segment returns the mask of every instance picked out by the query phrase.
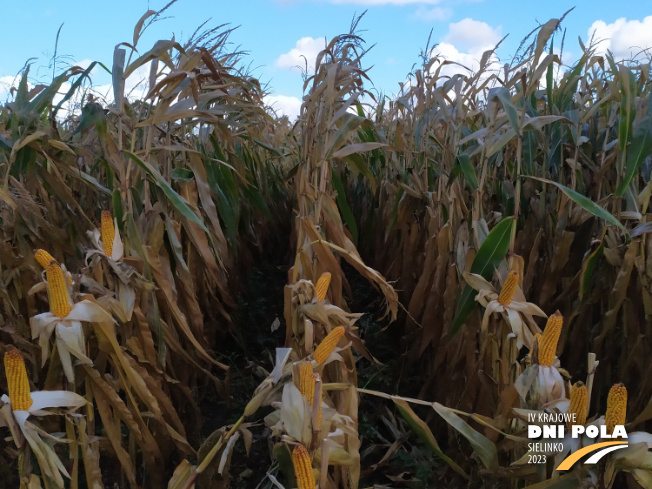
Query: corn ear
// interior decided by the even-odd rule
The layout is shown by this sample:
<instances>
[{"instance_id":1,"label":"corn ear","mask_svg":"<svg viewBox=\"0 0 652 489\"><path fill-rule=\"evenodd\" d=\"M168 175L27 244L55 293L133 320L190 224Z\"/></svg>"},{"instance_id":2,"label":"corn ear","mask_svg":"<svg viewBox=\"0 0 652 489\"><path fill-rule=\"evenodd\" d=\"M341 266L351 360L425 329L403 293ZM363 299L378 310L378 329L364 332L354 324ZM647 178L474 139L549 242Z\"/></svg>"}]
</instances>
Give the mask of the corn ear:
<instances>
[{"instance_id":1,"label":"corn ear","mask_svg":"<svg viewBox=\"0 0 652 489\"><path fill-rule=\"evenodd\" d=\"M563 324L563 317L559 311L557 311L547 319L547 323L538 346L538 363L542 366L552 366L555 358L558 342Z\"/></svg>"},{"instance_id":2,"label":"corn ear","mask_svg":"<svg viewBox=\"0 0 652 489\"><path fill-rule=\"evenodd\" d=\"M508 275L504 283L498 298L498 301L501 305L506 306L510 304L512 300L519 282L519 274L515 271L511 271Z\"/></svg>"},{"instance_id":3,"label":"corn ear","mask_svg":"<svg viewBox=\"0 0 652 489\"><path fill-rule=\"evenodd\" d=\"M67 288L67 284L62 269L56 261L52 261L46 268L46 275L49 299L51 312L60 318L64 318L70 313L71 307Z\"/></svg>"},{"instance_id":4,"label":"corn ear","mask_svg":"<svg viewBox=\"0 0 652 489\"><path fill-rule=\"evenodd\" d=\"M102 211L101 218L101 237L104 251L105 255L110 256L112 255L113 247L113 243L115 236L115 230L112 216L111 211Z\"/></svg>"},{"instance_id":5,"label":"corn ear","mask_svg":"<svg viewBox=\"0 0 652 489\"><path fill-rule=\"evenodd\" d=\"M317 347L314 353L314 358L316 362L320 365L325 362L332 352L337 345L339 341L344 335L345 331L342 326L338 326L331 331Z\"/></svg>"},{"instance_id":6,"label":"corn ear","mask_svg":"<svg viewBox=\"0 0 652 489\"><path fill-rule=\"evenodd\" d=\"M311 363L309 362L305 362L300 366L299 385L299 389L302 395L306 397L310 405L312 405L314 396L315 380Z\"/></svg>"},{"instance_id":7,"label":"corn ear","mask_svg":"<svg viewBox=\"0 0 652 489\"><path fill-rule=\"evenodd\" d=\"M41 249L37 249L34 253L34 256L37 261L42 267L43 269L47 269L48 265L53 261L57 261L52 257L52 255L45 250Z\"/></svg>"},{"instance_id":8,"label":"corn ear","mask_svg":"<svg viewBox=\"0 0 652 489\"><path fill-rule=\"evenodd\" d=\"M570 402L569 413L574 416L575 421L570 423L570 425L579 425L584 426L586 422L587 414L588 393L586 385L582 382L578 381L571 387L570 396Z\"/></svg>"},{"instance_id":9,"label":"corn ear","mask_svg":"<svg viewBox=\"0 0 652 489\"><path fill-rule=\"evenodd\" d=\"M316 485L310 456L305 446L299 445L292 451L292 460L296 476L298 489L315 489Z\"/></svg>"},{"instance_id":10,"label":"corn ear","mask_svg":"<svg viewBox=\"0 0 652 489\"><path fill-rule=\"evenodd\" d=\"M4 363L8 387L10 402L14 411L28 411L32 404L29 382L23 357L19 350L11 345L4 355Z\"/></svg>"},{"instance_id":11,"label":"corn ear","mask_svg":"<svg viewBox=\"0 0 652 489\"><path fill-rule=\"evenodd\" d=\"M627 390L623 383L619 383L613 385L609 392L607 402L607 409L605 417L605 422L607 433L611 435L616 425L624 425L626 419L627 397Z\"/></svg>"},{"instance_id":12,"label":"corn ear","mask_svg":"<svg viewBox=\"0 0 652 489\"><path fill-rule=\"evenodd\" d=\"M319 278L317 282L315 287L317 295L317 301L321 301L325 299L331 279L331 272L324 272Z\"/></svg>"}]
</instances>

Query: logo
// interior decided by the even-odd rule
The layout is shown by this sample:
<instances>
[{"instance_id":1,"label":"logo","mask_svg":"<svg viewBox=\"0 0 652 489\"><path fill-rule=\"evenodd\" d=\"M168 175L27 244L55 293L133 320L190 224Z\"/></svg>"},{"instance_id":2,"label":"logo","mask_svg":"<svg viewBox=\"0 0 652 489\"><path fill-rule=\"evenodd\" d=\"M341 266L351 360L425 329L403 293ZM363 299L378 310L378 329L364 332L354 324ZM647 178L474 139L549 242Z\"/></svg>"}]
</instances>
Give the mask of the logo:
<instances>
[{"instance_id":1,"label":"logo","mask_svg":"<svg viewBox=\"0 0 652 489\"><path fill-rule=\"evenodd\" d=\"M607 454L613 451L628 447L628 442L623 440L627 438L627 434L623 425L616 425L611 434L607 433L607 428L604 424L600 426L592 425L584 426L577 424L573 424L576 420L576 414L564 413L529 413L528 418L528 423L538 423L528 425L528 439L551 440L547 442L538 442L528 443L528 451L535 453L529 456L529 463L546 463L546 457L543 452L563 452L566 445L574 439L578 439L584 436L590 439L602 438L602 440L615 439L614 441L603 441L586 446L572 453L560 463L556 470L561 471L569 470L574 464L587 455L592 454L584 463L589 464L595 464ZM569 424L571 427L567 435L567 431Z\"/></svg>"},{"instance_id":2,"label":"logo","mask_svg":"<svg viewBox=\"0 0 652 489\"><path fill-rule=\"evenodd\" d=\"M613 441L611 442L605 442L593 444L576 451L570 455L558 466L556 470L561 471L569 470L576 462L586 455L593 452L597 452L584 462L586 464L595 464L605 455L613 451L627 447L628 442L618 441Z\"/></svg>"}]
</instances>

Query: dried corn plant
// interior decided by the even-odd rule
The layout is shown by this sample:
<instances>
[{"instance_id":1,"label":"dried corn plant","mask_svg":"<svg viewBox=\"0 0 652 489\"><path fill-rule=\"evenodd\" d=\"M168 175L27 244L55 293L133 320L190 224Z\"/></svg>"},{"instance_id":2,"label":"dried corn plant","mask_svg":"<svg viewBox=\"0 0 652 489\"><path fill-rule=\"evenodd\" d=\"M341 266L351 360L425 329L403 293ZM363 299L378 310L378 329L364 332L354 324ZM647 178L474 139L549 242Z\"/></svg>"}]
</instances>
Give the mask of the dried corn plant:
<instances>
[{"instance_id":1,"label":"dried corn plant","mask_svg":"<svg viewBox=\"0 0 652 489\"><path fill-rule=\"evenodd\" d=\"M361 354L372 360L357 333L356 321L361 315L348 312L342 292L347 283L339 262L345 260L382 291L391 320L396 317L398 305L396 293L381 274L364 264L353 241L350 231L345 228L336 201L337 194L332 182L335 163L347 155L368 149L350 143L357 129L368 122L366 118L353 112L364 94L363 85L366 75L360 64L363 56L362 40L354 34L359 18L353 22L350 34L335 37L317 57L314 74L306 79L305 86L306 94L301 109L297 172L294 178L298 210L295 228L297 242L295 263L289 272L289 284L285 290L286 346L290 346L300 358L312 353L314 343L322 342L313 355L319 366L327 362L328 353L343 337ZM316 388L302 388L304 394L323 387L327 409L335 409L335 422L316 430L313 413L313 437L306 444L316 463L320 460L319 473L320 487L346 487L357 488L360 475L360 458L359 454L357 377L354 354L350 347L339 352L339 361L322 366ZM298 472L304 473L310 466L302 450L294 462ZM328 279L331 291L325 296L323 284ZM299 482L301 488L315 487L311 482ZM307 400L315 410L318 403L313 403L308 395ZM283 404L293 402L284 396ZM329 474L329 465L335 466ZM312 292L313 282L317 288Z\"/></svg>"},{"instance_id":2,"label":"dried corn plant","mask_svg":"<svg viewBox=\"0 0 652 489\"><path fill-rule=\"evenodd\" d=\"M30 426L42 433L62 433L36 445L13 430L15 444L20 450L21 484L47 487L82 486L165 487L171 474L170 463L185 457L196 457L202 434L202 412L196 392L207 387L213 398L229 396L229 373L218 346L227 336L242 339L231 320L237 281L228 278L239 267L250 267L257 250L274 227L274 212L286 212L289 195L283 179L277 127L263 107L260 83L241 70L240 55L226 50L229 29L221 28L198 33L184 46L174 41L158 41L149 51L138 46L144 25L159 14L150 10L137 24L132 43L115 47L112 102L106 105L89 95L80 113L62 115L62 105L52 101L65 86L64 101L84 97L95 63L86 70L71 68L56 78L50 86L28 87L26 70L13 100L0 114L0 166L3 178L0 207L2 227L1 343L15 345L25 357L33 384L48 393L57 388L84 398L89 407L84 416ZM125 81L149 66L146 95L140 101L125 93ZM2 446L2 467L11 468L17 452L8 443ZM34 451L40 470L30 464L30 449ZM12 426L11 410L4 410L5 419Z\"/></svg>"},{"instance_id":3,"label":"dried corn plant","mask_svg":"<svg viewBox=\"0 0 652 489\"><path fill-rule=\"evenodd\" d=\"M344 168L340 175L352 223L372 233L360 238L360 248L371 264L395 283L407 310L398 325L408 361L419 375L418 399L432 399L445 406L473 414L474 426L488 437L483 448L495 456L482 459L481 473L510 477L515 488L520 477L528 481L546 480L551 473L535 473L532 467L513 469L499 466L498 452L506 466L515 461L512 407L520 407L516 386L526 373L537 371L536 391L535 410L568 393L564 379L551 364L527 370L522 351L532 348L544 325L535 319L557 310L566 320L559 342L564 376L592 375L592 404L604 411L604 400L612 383L623 380L637 394L629 398L629 428L644 426L649 419L651 391L645 372L650 373L649 356L650 295L649 156L652 149L652 120L649 113L650 87L647 64L616 63L608 56L595 56L592 47L582 45L582 58L557 78L558 59L551 49L559 20L554 19L540 27L527 56L518 66L491 71L492 51L484 54L478 72L441 76L445 60L427 57L423 69L416 71L401 97L377 105L374 127L357 131L361 143L380 146L360 159L358 167L371 176L362 178ZM456 449L445 453L456 461L465 460L465 445L447 437ZM587 371L586 359L589 354L601 360L600 376ZM441 413L447 423L436 425L444 436L446 425L459 426ZM643 485L649 475L633 476ZM556 487L552 481L535 487ZM460 434L471 438L465 427Z\"/></svg>"}]
</instances>

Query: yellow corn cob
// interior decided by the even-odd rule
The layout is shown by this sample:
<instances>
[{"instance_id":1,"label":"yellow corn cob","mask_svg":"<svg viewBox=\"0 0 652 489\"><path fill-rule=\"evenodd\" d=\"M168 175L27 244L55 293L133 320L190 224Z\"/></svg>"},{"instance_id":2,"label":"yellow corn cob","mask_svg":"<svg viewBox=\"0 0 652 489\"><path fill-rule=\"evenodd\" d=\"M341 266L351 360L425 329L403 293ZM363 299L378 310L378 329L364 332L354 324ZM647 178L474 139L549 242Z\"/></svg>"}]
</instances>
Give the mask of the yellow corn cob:
<instances>
[{"instance_id":1,"label":"yellow corn cob","mask_svg":"<svg viewBox=\"0 0 652 489\"><path fill-rule=\"evenodd\" d=\"M344 335L345 331L342 326L338 326L331 331L317 347L314 353L314 358L317 363L321 365L329 356L337 345L342 336Z\"/></svg>"},{"instance_id":2,"label":"yellow corn cob","mask_svg":"<svg viewBox=\"0 0 652 489\"><path fill-rule=\"evenodd\" d=\"M549 317L541 339L539 343L538 352L538 357L539 365L544 366L552 366L555 358L557 346L563 324L563 317L559 311L557 311Z\"/></svg>"},{"instance_id":3,"label":"yellow corn cob","mask_svg":"<svg viewBox=\"0 0 652 489\"><path fill-rule=\"evenodd\" d=\"M115 236L115 230L112 216L111 211L102 211L101 218L101 237L104 251L105 255L110 256L112 255L113 247L113 243Z\"/></svg>"},{"instance_id":4,"label":"yellow corn cob","mask_svg":"<svg viewBox=\"0 0 652 489\"><path fill-rule=\"evenodd\" d=\"M313 428L315 432L316 431L320 430L321 426L322 418L322 410L321 387L321 383L320 385L320 392L317 394L319 395L318 418L317 426ZM313 373L313 390L318 381L321 382L321 379L319 374L317 373ZM314 393L313 396L314 398Z\"/></svg>"},{"instance_id":5,"label":"yellow corn cob","mask_svg":"<svg viewBox=\"0 0 652 489\"><path fill-rule=\"evenodd\" d=\"M42 249L37 249L34 253L34 257L45 270L51 261L57 261L48 252Z\"/></svg>"},{"instance_id":6,"label":"yellow corn cob","mask_svg":"<svg viewBox=\"0 0 652 489\"><path fill-rule=\"evenodd\" d=\"M299 389L301 393L306 397L310 405L314 404L313 403L315 384L315 380L313 376L313 371L312 366L310 362L305 362L300 366L299 385Z\"/></svg>"},{"instance_id":7,"label":"yellow corn cob","mask_svg":"<svg viewBox=\"0 0 652 489\"><path fill-rule=\"evenodd\" d=\"M608 434L612 433L616 425L625 425L627 402L627 390L623 383L619 383L613 385L609 392L607 402L607 408L605 418L606 429Z\"/></svg>"},{"instance_id":8,"label":"yellow corn cob","mask_svg":"<svg viewBox=\"0 0 652 489\"><path fill-rule=\"evenodd\" d=\"M299 445L292 451L292 459L296 476L298 489L315 489L316 487L310 456L305 446Z\"/></svg>"},{"instance_id":9,"label":"yellow corn cob","mask_svg":"<svg viewBox=\"0 0 652 489\"><path fill-rule=\"evenodd\" d=\"M569 413L575 417L575 422L571 422L570 425L585 425L587 416L587 412L588 392L586 387L582 381L578 381L571 387L570 396L570 402Z\"/></svg>"},{"instance_id":10,"label":"yellow corn cob","mask_svg":"<svg viewBox=\"0 0 652 489\"><path fill-rule=\"evenodd\" d=\"M48 293L51 312L60 318L66 317L69 313L71 309L66 281L62 270L56 261L52 261L46 268L46 276L48 287Z\"/></svg>"},{"instance_id":11,"label":"yellow corn cob","mask_svg":"<svg viewBox=\"0 0 652 489\"><path fill-rule=\"evenodd\" d=\"M24 360L19 350L11 345L4 355L4 363L8 387L10 402L14 411L28 411L33 402L30 393L30 388L25 365Z\"/></svg>"},{"instance_id":12,"label":"yellow corn cob","mask_svg":"<svg viewBox=\"0 0 652 489\"><path fill-rule=\"evenodd\" d=\"M501 305L506 306L510 304L512 300L519 282L519 274L515 271L511 271L508 275L504 283L498 298L498 301Z\"/></svg>"},{"instance_id":13,"label":"yellow corn cob","mask_svg":"<svg viewBox=\"0 0 652 489\"><path fill-rule=\"evenodd\" d=\"M319 278L315 287L316 288L317 296L318 301L321 301L325 299L327 292L331 279L331 272L324 272Z\"/></svg>"}]
</instances>

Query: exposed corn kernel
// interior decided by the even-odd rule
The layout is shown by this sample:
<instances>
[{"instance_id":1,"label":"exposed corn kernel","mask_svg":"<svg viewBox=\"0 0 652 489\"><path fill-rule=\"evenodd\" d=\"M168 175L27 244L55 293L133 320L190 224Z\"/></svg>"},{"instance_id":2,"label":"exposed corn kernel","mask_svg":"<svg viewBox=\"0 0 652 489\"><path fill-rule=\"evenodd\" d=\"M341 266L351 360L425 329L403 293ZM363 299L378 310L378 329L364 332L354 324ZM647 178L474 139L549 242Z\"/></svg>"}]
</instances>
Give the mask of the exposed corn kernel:
<instances>
[{"instance_id":1,"label":"exposed corn kernel","mask_svg":"<svg viewBox=\"0 0 652 489\"><path fill-rule=\"evenodd\" d=\"M557 311L549 317L540 341L538 349L538 361L540 366L552 366L555 358L558 342L563 324L563 317L559 311Z\"/></svg>"},{"instance_id":2,"label":"exposed corn kernel","mask_svg":"<svg viewBox=\"0 0 652 489\"><path fill-rule=\"evenodd\" d=\"M46 269L51 261L57 261L48 252L42 249L37 249L34 253L35 258L42 267L42 268Z\"/></svg>"},{"instance_id":3,"label":"exposed corn kernel","mask_svg":"<svg viewBox=\"0 0 652 489\"><path fill-rule=\"evenodd\" d=\"M25 365L22 355L16 347L10 346L4 356L4 363L8 387L10 403L14 411L28 411L33 402L30 393L30 388Z\"/></svg>"},{"instance_id":4,"label":"exposed corn kernel","mask_svg":"<svg viewBox=\"0 0 652 489\"><path fill-rule=\"evenodd\" d=\"M316 362L320 365L325 362L334 349L337 345L339 341L344 335L345 331L342 326L338 326L331 331L317 347L314 353L314 358Z\"/></svg>"},{"instance_id":5,"label":"exposed corn kernel","mask_svg":"<svg viewBox=\"0 0 652 489\"><path fill-rule=\"evenodd\" d=\"M60 318L66 317L69 313L71 309L66 281L62 269L56 261L52 261L46 268L46 276L48 287L48 294L51 312Z\"/></svg>"},{"instance_id":6,"label":"exposed corn kernel","mask_svg":"<svg viewBox=\"0 0 652 489\"><path fill-rule=\"evenodd\" d=\"M299 445L292 451L292 460L294 467L297 484L298 489L315 489L316 487L310 456L305 446Z\"/></svg>"},{"instance_id":7,"label":"exposed corn kernel","mask_svg":"<svg viewBox=\"0 0 652 489\"><path fill-rule=\"evenodd\" d=\"M571 425L579 425L584 426L586 422L587 414L588 391L583 382L578 381L571 387L570 396L570 402L569 413L576 421L568 423Z\"/></svg>"},{"instance_id":8,"label":"exposed corn kernel","mask_svg":"<svg viewBox=\"0 0 652 489\"><path fill-rule=\"evenodd\" d=\"M112 255L113 247L113 243L115 236L115 231L114 224L111 212L106 210L101 212L101 237L104 251L105 255L110 256Z\"/></svg>"},{"instance_id":9,"label":"exposed corn kernel","mask_svg":"<svg viewBox=\"0 0 652 489\"><path fill-rule=\"evenodd\" d=\"M299 385L299 389L301 393L306 397L310 405L312 405L314 396L315 380L313 376L313 371L312 366L310 362L305 362L300 366Z\"/></svg>"},{"instance_id":10,"label":"exposed corn kernel","mask_svg":"<svg viewBox=\"0 0 652 489\"><path fill-rule=\"evenodd\" d=\"M512 300L519 282L519 274L515 271L511 271L508 275L504 283L498 298L498 301L501 305L506 306L510 304Z\"/></svg>"},{"instance_id":11,"label":"exposed corn kernel","mask_svg":"<svg viewBox=\"0 0 652 489\"><path fill-rule=\"evenodd\" d=\"M331 272L324 272L319 278L315 287L316 288L317 298L319 302L325 299L331 279Z\"/></svg>"},{"instance_id":12,"label":"exposed corn kernel","mask_svg":"<svg viewBox=\"0 0 652 489\"><path fill-rule=\"evenodd\" d=\"M605 417L605 422L607 433L611 435L616 425L624 425L626 419L627 397L627 390L623 383L619 383L613 385L609 392L607 402L607 409Z\"/></svg>"}]
</instances>

